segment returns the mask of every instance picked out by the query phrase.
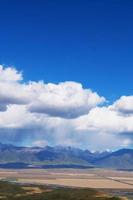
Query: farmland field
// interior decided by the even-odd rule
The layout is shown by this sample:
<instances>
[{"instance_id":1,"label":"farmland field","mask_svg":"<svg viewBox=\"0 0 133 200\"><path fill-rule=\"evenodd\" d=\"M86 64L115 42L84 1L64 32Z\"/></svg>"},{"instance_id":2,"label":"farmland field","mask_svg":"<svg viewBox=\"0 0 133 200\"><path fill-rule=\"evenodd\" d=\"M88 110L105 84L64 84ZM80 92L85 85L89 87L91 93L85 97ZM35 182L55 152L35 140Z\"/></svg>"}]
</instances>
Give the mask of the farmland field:
<instances>
[{"instance_id":1,"label":"farmland field","mask_svg":"<svg viewBox=\"0 0 133 200\"><path fill-rule=\"evenodd\" d=\"M31 183L40 184L68 186L75 187L100 188L109 189L133 189L133 172L126 172L113 170L93 169L86 170L76 169L33 169L13 170L9 170L1 169L0 172L0 179L9 180L14 180L18 182L25 183Z\"/></svg>"},{"instance_id":2,"label":"farmland field","mask_svg":"<svg viewBox=\"0 0 133 200\"><path fill-rule=\"evenodd\" d=\"M133 199L133 172L126 172L113 170L93 169L88 169L84 170L78 169L75 170L73 169L23 169L19 170L1 169L0 172L0 177L1 181L7 181L12 182L18 185L28 185L27 190L24 186L23 189L27 191L27 193L31 194L33 193L37 195L37 194L42 193L41 191L45 192L39 188L35 185L39 185L39 187L49 187L45 190L47 191L51 191L52 190L48 188L51 187L70 189L78 189L82 190L86 189L85 191L90 188L112 196L122 196L125 200L126 196L129 199ZM32 185L32 191L30 186L30 185Z\"/></svg>"}]
</instances>

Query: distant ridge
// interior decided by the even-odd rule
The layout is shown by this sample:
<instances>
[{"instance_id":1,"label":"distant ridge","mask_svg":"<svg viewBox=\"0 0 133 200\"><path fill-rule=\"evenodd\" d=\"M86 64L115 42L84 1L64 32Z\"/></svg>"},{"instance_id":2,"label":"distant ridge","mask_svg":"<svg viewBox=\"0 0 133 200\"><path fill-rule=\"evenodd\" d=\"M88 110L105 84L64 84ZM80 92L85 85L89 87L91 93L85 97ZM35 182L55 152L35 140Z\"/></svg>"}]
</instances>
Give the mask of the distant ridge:
<instances>
[{"instance_id":1,"label":"distant ridge","mask_svg":"<svg viewBox=\"0 0 133 200\"><path fill-rule=\"evenodd\" d=\"M4 144L0 143L0 168L90 168L94 167L109 168L118 169L129 170L133 170L133 149L121 149L117 151L113 152L106 151L104 152L95 152L93 153L88 150L83 150L78 148L68 147L63 147L59 146L53 147L48 146L44 147L19 147L9 144Z\"/></svg>"},{"instance_id":2,"label":"distant ridge","mask_svg":"<svg viewBox=\"0 0 133 200\"><path fill-rule=\"evenodd\" d=\"M94 160L93 164L96 166L108 168L123 169L132 170L133 168L133 149L120 149L120 150L113 152L101 158Z\"/></svg>"}]
</instances>

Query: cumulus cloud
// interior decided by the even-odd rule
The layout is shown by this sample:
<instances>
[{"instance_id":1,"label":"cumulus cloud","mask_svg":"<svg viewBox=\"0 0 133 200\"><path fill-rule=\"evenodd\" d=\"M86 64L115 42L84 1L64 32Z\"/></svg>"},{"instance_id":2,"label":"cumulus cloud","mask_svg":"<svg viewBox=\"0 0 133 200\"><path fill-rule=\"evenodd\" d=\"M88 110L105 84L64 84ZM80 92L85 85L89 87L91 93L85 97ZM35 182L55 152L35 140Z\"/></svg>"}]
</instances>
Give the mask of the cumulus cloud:
<instances>
[{"instance_id":1,"label":"cumulus cloud","mask_svg":"<svg viewBox=\"0 0 133 200\"><path fill-rule=\"evenodd\" d=\"M4 67L0 65L0 111L4 111L7 107L7 105L12 104L24 104L28 101L29 97L28 97L29 95L27 91L26 93L26 89L22 83L21 85L20 81L23 79L22 75L23 74L19 72L14 68L9 67L5 68Z\"/></svg>"},{"instance_id":2,"label":"cumulus cloud","mask_svg":"<svg viewBox=\"0 0 133 200\"><path fill-rule=\"evenodd\" d=\"M112 110L108 107L97 107L93 109L87 114L89 115L82 116L78 119L76 120L78 129L83 130L90 130L107 133L116 133L127 132L131 132L133 129L133 115L129 116L127 116L119 115L119 113L113 110Z\"/></svg>"},{"instance_id":3,"label":"cumulus cloud","mask_svg":"<svg viewBox=\"0 0 133 200\"><path fill-rule=\"evenodd\" d=\"M11 81L16 81L14 82L19 81L20 81L24 78L22 78L22 73L17 71L15 68L11 67L4 68L1 64L0 67L0 81L6 81L10 82Z\"/></svg>"},{"instance_id":4,"label":"cumulus cloud","mask_svg":"<svg viewBox=\"0 0 133 200\"><path fill-rule=\"evenodd\" d=\"M99 104L104 102L106 98L100 96L95 92L93 92L89 89L84 89L81 84L74 82L67 82L56 84L51 84L53 83L46 84L42 81L38 82L30 82L26 84L17 82L23 79L22 74L18 72L14 69L1 67L0 74L1 75L0 80L0 103L2 106L6 104L27 104L27 108L28 108L30 112L43 113L52 116L67 118L75 118L81 115L88 113L89 110Z\"/></svg>"},{"instance_id":5,"label":"cumulus cloud","mask_svg":"<svg viewBox=\"0 0 133 200\"><path fill-rule=\"evenodd\" d=\"M7 142L20 145L32 145L43 146L47 144L50 145L58 145L75 146L84 148L88 148L92 150L97 150L112 149L133 145L133 96L122 96L111 105L105 105L104 103L106 99L90 89L85 89L80 83L72 82L64 82L57 84L49 83L47 84L43 81L34 82L32 81L25 83L21 72L19 72L15 69L10 67L5 68L0 65L0 142Z\"/></svg>"},{"instance_id":6,"label":"cumulus cloud","mask_svg":"<svg viewBox=\"0 0 133 200\"><path fill-rule=\"evenodd\" d=\"M41 90L39 90L39 93L36 99L30 104L29 109L32 112L43 113L47 114L51 116L54 116L66 118L75 118L77 117L88 113L90 109L101 103L105 102L105 97L100 97L97 93L93 92L89 89L83 89L82 85L78 83L72 82L63 82L65 83L53 84L42 84Z\"/></svg>"},{"instance_id":7,"label":"cumulus cloud","mask_svg":"<svg viewBox=\"0 0 133 200\"><path fill-rule=\"evenodd\" d=\"M133 114L133 96L121 96L123 97L119 97L121 98L119 99L115 102L114 103L112 106L112 108L122 113L127 114Z\"/></svg>"}]
</instances>

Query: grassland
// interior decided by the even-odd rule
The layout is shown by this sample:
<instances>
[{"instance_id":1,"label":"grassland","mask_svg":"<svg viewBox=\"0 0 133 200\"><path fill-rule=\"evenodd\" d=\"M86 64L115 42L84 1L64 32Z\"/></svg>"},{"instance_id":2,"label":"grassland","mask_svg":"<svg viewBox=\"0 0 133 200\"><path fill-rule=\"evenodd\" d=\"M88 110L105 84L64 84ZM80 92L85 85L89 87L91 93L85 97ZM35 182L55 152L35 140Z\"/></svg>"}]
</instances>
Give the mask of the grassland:
<instances>
[{"instance_id":1,"label":"grassland","mask_svg":"<svg viewBox=\"0 0 133 200\"><path fill-rule=\"evenodd\" d=\"M102 192L97 191L93 189L81 189L71 188L67 188L61 187L63 188L55 187L42 186L34 185L20 185L12 183L5 182L1 181L0 184L0 199L5 200L119 200L123 198L112 196L111 196Z\"/></svg>"}]
</instances>

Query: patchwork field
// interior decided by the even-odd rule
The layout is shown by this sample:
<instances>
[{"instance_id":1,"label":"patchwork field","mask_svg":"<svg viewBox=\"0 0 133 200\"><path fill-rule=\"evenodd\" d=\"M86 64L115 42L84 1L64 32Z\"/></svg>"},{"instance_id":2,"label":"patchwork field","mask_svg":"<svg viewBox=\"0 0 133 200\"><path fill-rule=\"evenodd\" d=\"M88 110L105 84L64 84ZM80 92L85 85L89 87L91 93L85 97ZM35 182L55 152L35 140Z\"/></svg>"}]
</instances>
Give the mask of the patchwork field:
<instances>
[{"instance_id":1,"label":"patchwork field","mask_svg":"<svg viewBox=\"0 0 133 200\"><path fill-rule=\"evenodd\" d=\"M68 186L75 187L99 188L110 189L133 189L133 172L127 172L111 170L95 169L83 170L79 169L81 170L75 169L77 170L71 169L58 169L60 170L52 169L35 169L15 170L9 170L1 169L0 172L0 179L10 180L19 182L24 183L33 183L40 184Z\"/></svg>"},{"instance_id":2,"label":"patchwork field","mask_svg":"<svg viewBox=\"0 0 133 200\"><path fill-rule=\"evenodd\" d=\"M9 181L15 183L27 185L30 187L25 188L24 186L22 189L26 190L27 194L38 194L44 192L44 189L41 189L35 186L33 187L32 185L32 191L30 185L32 184L37 185L50 187L73 188L79 188L77 189L84 188L90 188L95 189L101 192L104 192L110 195L123 196L123 198L128 197L129 199L133 199L133 172L126 172L113 170L93 169L89 169L83 170L79 169L73 170L75 169L44 169L33 169L13 170L9 170L1 169L0 172L0 179L5 181ZM45 191L50 191L50 188Z\"/></svg>"}]
</instances>

